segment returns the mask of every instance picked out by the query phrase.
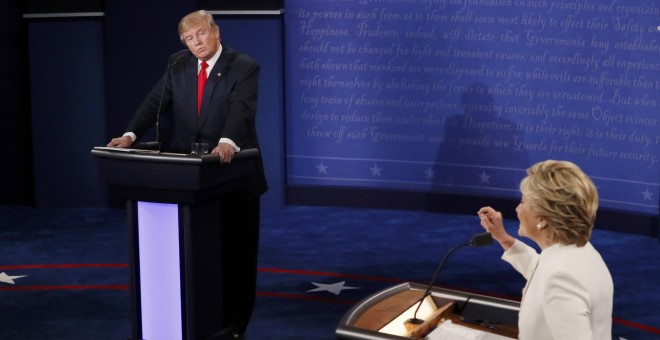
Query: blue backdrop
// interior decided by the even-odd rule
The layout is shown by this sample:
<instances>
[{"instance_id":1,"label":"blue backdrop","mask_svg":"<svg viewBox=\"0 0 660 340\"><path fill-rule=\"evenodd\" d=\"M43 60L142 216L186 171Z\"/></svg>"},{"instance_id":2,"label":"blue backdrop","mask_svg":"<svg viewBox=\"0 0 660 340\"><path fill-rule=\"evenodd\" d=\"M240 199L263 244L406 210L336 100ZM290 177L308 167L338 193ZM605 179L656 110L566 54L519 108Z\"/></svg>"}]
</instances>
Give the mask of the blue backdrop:
<instances>
[{"instance_id":1,"label":"blue backdrop","mask_svg":"<svg viewBox=\"0 0 660 340\"><path fill-rule=\"evenodd\" d=\"M518 184L530 164L547 159L565 159L575 162L591 175L599 189L602 207L645 214L658 214L658 194L660 178L660 116L658 110L660 32L657 23L660 5L653 1L636 1L632 4L608 0L591 0L576 2L533 0L470 1L464 0L369 0L351 1L287 0L286 9L287 179L289 185L337 186L394 189L514 198L519 197Z\"/></svg>"}]
</instances>

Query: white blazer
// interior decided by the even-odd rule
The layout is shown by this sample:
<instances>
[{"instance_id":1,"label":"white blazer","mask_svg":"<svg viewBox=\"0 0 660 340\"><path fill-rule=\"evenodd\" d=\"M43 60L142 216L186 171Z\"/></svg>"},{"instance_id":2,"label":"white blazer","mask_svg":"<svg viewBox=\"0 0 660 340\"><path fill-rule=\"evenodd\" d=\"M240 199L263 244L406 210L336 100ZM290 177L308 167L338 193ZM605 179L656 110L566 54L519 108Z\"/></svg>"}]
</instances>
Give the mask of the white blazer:
<instances>
[{"instance_id":1,"label":"white blazer","mask_svg":"<svg viewBox=\"0 0 660 340\"><path fill-rule=\"evenodd\" d=\"M513 246L503 254L502 259L509 263L528 280L524 289L519 314L519 340L610 340L612 335L613 282L609 271L601 256L589 242L583 247L556 244L545 249L539 254L531 247L516 239Z\"/></svg>"}]
</instances>

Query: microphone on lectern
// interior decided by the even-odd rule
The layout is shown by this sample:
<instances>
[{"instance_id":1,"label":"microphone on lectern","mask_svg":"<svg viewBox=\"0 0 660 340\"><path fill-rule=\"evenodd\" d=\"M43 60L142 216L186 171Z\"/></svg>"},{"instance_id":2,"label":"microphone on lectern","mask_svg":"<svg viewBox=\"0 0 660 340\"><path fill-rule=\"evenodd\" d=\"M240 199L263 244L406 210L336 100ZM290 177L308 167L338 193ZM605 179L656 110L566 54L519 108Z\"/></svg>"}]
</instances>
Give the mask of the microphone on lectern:
<instances>
[{"instance_id":1,"label":"microphone on lectern","mask_svg":"<svg viewBox=\"0 0 660 340\"><path fill-rule=\"evenodd\" d=\"M161 151L160 130L160 117L162 104L166 86L171 73L171 69L175 66L182 63L186 55L182 55L175 58L173 62L169 63L166 72L166 74L163 85L162 87L157 110L156 115L156 123L155 121L156 129L156 140L158 151Z\"/></svg>"},{"instance_id":2,"label":"microphone on lectern","mask_svg":"<svg viewBox=\"0 0 660 340\"><path fill-rule=\"evenodd\" d=\"M469 246L480 247L489 245L493 243L493 239L491 234L487 232L475 235L471 238L469 242L458 245L449 250L446 254L433 276L425 292L419 300L418 305L414 313L413 317L405 321L406 324L419 325L425 321L417 318L417 313L422 304L423 300L428 296L437 276L443 267L447 260L450 255L456 250L463 247Z\"/></svg>"}]
</instances>

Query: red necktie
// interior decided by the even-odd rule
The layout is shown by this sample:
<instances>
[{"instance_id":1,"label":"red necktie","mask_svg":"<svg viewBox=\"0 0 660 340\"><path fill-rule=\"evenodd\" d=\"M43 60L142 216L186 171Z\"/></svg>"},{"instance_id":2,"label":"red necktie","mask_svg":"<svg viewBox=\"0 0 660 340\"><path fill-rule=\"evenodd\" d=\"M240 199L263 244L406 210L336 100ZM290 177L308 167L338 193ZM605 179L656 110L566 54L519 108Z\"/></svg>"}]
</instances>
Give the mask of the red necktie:
<instances>
[{"instance_id":1,"label":"red necktie","mask_svg":"<svg viewBox=\"0 0 660 340\"><path fill-rule=\"evenodd\" d=\"M200 113L204 89L207 78L207 74L206 69L209 65L204 61L202 61L200 71L198 75L198 89L197 100L198 118Z\"/></svg>"}]
</instances>

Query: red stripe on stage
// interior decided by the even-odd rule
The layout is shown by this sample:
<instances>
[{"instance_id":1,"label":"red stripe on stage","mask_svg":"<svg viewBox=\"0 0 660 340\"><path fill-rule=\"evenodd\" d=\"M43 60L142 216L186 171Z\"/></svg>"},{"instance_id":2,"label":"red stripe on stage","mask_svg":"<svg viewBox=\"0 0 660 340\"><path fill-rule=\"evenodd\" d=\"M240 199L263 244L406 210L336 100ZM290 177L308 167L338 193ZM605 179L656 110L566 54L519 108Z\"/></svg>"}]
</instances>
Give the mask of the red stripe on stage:
<instances>
[{"instance_id":1,"label":"red stripe on stage","mask_svg":"<svg viewBox=\"0 0 660 340\"><path fill-rule=\"evenodd\" d=\"M352 305L358 302L353 300L337 298L323 297L307 295L299 294L284 293L274 292L257 292L256 295L263 297L271 297L288 299L292 299L313 301L317 301L340 304Z\"/></svg>"},{"instance_id":2,"label":"red stripe on stage","mask_svg":"<svg viewBox=\"0 0 660 340\"><path fill-rule=\"evenodd\" d=\"M0 286L0 291L43 291L66 290L128 290L130 286L126 285L64 285L60 286Z\"/></svg>"},{"instance_id":3,"label":"red stripe on stage","mask_svg":"<svg viewBox=\"0 0 660 340\"><path fill-rule=\"evenodd\" d=\"M318 271L285 269L277 268L258 268L258 272L303 275L334 277L393 283L402 283L407 281L392 278ZM0 286L0 291L44 291L67 290L129 290L129 285L62 285L60 286ZM4 266L0 266L0 270L55 269L100 268L128 268L128 264L39 264ZM314 301L351 305L355 304L357 301L346 299L298 294L270 292L257 292L257 296ZM613 318L613 323L622 325L655 334L660 334L660 329L642 324L614 317Z\"/></svg>"},{"instance_id":4,"label":"red stripe on stage","mask_svg":"<svg viewBox=\"0 0 660 340\"><path fill-rule=\"evenodd\" d=\"M615 317L613 317L613 321L614 323L624 325L633 328L639 329L648 332L658 334L660 334L660 329L654 327L641 324L630 321L625 320Z\"/></svg>"},{"instance_id":5,"label":"red stripe on stage","mask_svg":"<svg viewBox=\"0 0 660 340\"><path fill-rule=\"evenodd\" d=\"M277 273L286 274L307 275L320 276L335 277L357 279L361 280L374 281L388 282L393 283L402 283L406 281L392 278L369 276L350 274L344 274L338 273L317 271L299 270L286 269L274 268L259 268L258 271L261 272Z\"/></svg>"}]
</instances>

